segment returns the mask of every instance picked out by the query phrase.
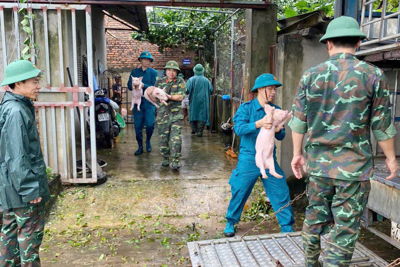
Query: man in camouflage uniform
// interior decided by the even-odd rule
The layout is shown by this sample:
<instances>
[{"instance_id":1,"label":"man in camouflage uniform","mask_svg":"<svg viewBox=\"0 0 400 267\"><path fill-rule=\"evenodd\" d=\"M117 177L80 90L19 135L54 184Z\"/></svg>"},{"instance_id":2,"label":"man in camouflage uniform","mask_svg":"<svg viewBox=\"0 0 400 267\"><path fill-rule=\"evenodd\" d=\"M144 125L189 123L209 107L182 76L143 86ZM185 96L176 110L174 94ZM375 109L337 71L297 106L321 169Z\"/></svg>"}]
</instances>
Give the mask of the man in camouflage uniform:
<instances>
[{"instance_id":1,"label":"man in camouflage uniform","mask_svg":"<svg viewBox=\"0 0 400 267\"><path fill-rule=\"evenodd\" d=\"M171 167L175 170L179 170L180 166L181 149L182 141L181 133L183 118L181 103L186 93L186 88L184 80L177 76L180 71L178 63L174 61L169 61L164 68L166 71L166 76L158 80L155 86L161 88L165 88L165 92L170 95L167 106L161 103L157 113L156 121L158 126L160 143L160 151L164 159L161 166L168 167L169 165L169 157L172 157ZM171 148L169 144L171 140Z\"/></svg>"},{"instance_id":2,"label":"man in camouflage uniform","mask_svg":"<svg viewBox=\"0 0 400 267\"><path fill-rule=\"evenodd\" d=\"M18 60L8 65L5 71L5 77L1 86L7 85L13 91L6 93L0 106L0 202L4 209L3 214L3 224L0 236L0 266L40 266L39 249L43 238L44 222L44 204L50 197L46 172L46 166L43 159L38 132L35 119L35 112L32 100L36 99L40 87L39 83L41 71L36 68L30 61Z\"/></svg>"},{"instance_id":3,"label":"man in camouflage uniform","mask_svg":"<svg viewBox=\"0 0 400 267\"><path fill-rule=\"evenodd\" d=\"M292 163L293 172L298 179L302 178L301 168L308 173L307 194L309 201L303 227L303 244L306 256L306 266L320 266L318 259L321 251L320 236L329 233L326 245L324 266L349 266L359 232L360 218L367 203L371 186L369 180L373 174L373 164L371 152L370 129L387 157L386 164L390 173L387 179L395 178L398 168L394 151L394 137L396 132L391 120L391 108L389 100L389 94L382 71L376 67L357 59L354 55L362 40L366 37L360 30L356 20L343 16L332 21L320 41L326 43L330 58L325 62L306 71L300 81L293 105L293 117L289 124L292 130L294 152ZM308 136L305 146L305 158L302 151L303 139L306 132Z\"/></svg>"}]
</instances>

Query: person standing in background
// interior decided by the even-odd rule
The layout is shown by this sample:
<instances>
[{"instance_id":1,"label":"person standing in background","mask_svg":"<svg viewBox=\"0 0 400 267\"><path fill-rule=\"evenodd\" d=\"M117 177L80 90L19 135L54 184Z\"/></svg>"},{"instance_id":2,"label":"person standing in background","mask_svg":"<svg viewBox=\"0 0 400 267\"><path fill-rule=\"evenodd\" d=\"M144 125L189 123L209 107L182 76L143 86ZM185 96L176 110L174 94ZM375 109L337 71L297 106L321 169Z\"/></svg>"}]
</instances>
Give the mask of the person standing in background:
<instances>
[{"instance_id":1,"label":"person standing in background","mask_svg":"<svg viewBox=\"0 0 400 267\"><path fill-rule=\"evenodd\" d=\"M204 69L201 64L197 64L193 69L195 76L191 77L188 81L186 85L187 89L187 93L189 96L189 103L190 107L189 118L192 130L191 134L196 134L200 137L202 136L205 125L210 126L210 95L212 94L213 90L211 83L204 75Z\"/></svg>"}]
</instances>

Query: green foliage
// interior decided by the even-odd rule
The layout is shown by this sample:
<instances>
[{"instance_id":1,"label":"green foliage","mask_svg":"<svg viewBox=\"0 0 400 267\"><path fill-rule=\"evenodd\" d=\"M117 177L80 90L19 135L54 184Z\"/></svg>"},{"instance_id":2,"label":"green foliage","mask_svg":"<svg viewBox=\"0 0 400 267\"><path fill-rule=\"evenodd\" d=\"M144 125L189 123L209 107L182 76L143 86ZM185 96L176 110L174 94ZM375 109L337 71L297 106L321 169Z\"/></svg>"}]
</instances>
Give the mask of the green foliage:
<instances>
[{"instance_id":1,"label":"green foliage","mask_svg":"<svg viewBox=\"0 0 400 267\"><path fill-rule=\"evenodd\" d=\"M50 167L46 167L46 174L49 180L52 180L54 177L53 171Z\"/></svg>"},{"instance_id":2,"label":"green foliage","mask_svg":"<svg viewBox=\"0 0 400 267\"><path fill-rule=\"evenodd\" d=\"M21 53L21 59L28 60L30 60L31 56L37 57L37 54L32 52L39 49L39 47L35 42L34 44L32 40L33 34L32 29L30 26L30 21L34 19L34 15L31 11L30 13L27 8L23 7L21 7L18 11L18 13L22 15L22 19L20 23L22 25L22 29L25 33L27 36L23 43L25 46ZM26 4L26 7L28 7L28 0L20 0L21 5L22 4Z\"/></svg>"},{"instance_id":3,"label":"green foliage","mask_svg":"<svg viewBox=\"0 0 400 267\"><path fill-rule=\"evenodd\" d=\"M165 48L175 48L182 47L182 54L187 50L203 50L205 46L212 46L215 37L214 28L223 22L229 16L228 14L181 11L171 10L167 9L155 8L154 11L148 12L149 29L149 33L137 32L132 33L133 38L140 41L145 40L158 45L160 52L163 52ZM151 24L156 23L160 25Z\"/></svg>"},{"instance_id":4,"label":"green foliage","mask_svg":"<svg viewBox=\"0 0 400 267\"><path fill-rule=\"evenodd\" d=\"M269 205L266 201L266 197L264 189L262 183L258 180L253 190L254 194L257 195L256 199L252 202L251 207L245 211L243 217L243 221L255 221L264 219L269 214L267 213L272 212Z\"/></svg>"},{"instance_id":5,"label":"green foliage","mask_svg":"<svg viewBox=\"0 0 400 267\"><path fill-rule=\"evenodd\" d=\"M276 0L275 2L278 6L278 19L282 19L287 18L306 13L318 10L321 10L325 12L326 16L330 17L334 17L334 0L306 0L308 1L303 0L299 1L293 0Z\"/></svg>"},{"instance_id":6,"label":"green foliage","mask_svg":"<svg viewBox=\"0 0 400 267\"><path fill-rule=\"evenodd\" d=\"M386 12L397 12L398 10L399 3L398 0L387 0L387 8ZM380 0L373 3L373 11L378 12L382 12L383 2L384 1Z\"/></svg>"},{"instance_id":7,"label":"green foliage","mask_svg":"<svg viewBox=\"0 0 400 267\"><path fill-rule=\"evenodd\" d=\"M200 50L207 49L212 50L213 41L216 37L215 28L222 24L225 20L229 19L230 14L176 10L158 8L154 8L153 11L149 11L147 14L149 25L149 32L134 32L131 37L140 41L148 41L159 46L160 53L167 48L175 48L182 47L181 51L183 54L188 50ZM278 6L278 19L287 18L317 10L323 10L327 16L333 16L334 12L333 8L334 0L303 0L299 1L295 0L276 0L275 2ZM218 31L230 34L230 24L229 21ZM395 0L388 0L391 2L395 2ZM220 9L225 11L228 9Z\"/></svg>"},{"instance_id":8,"label":"green foliage","mask_svg":"<svg viewBox=\"0 0 400 267\"><path fill-rule=\"evenodd\" d=\"M207 62L206 62L204 67L205 69L204 76L210 79L214 76L214 71L211 65Z\"/></svg>"}]
</instances>

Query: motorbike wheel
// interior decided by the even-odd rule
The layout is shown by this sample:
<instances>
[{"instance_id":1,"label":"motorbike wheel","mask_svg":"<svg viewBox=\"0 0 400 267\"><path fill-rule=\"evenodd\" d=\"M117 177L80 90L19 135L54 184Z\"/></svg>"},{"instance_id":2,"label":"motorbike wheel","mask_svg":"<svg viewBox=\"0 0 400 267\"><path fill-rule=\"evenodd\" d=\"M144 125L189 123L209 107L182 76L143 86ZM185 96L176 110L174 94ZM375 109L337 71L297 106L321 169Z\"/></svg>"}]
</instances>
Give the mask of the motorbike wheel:
<instances>
[{"instance_id":1,"label":"motorbike wheel","mask_svg":"<svg viewBox=\"0 0 400 267\"><path fill-rule=\"evenodd\" d=\"M104 141L105 147L106 148L112 148L112 136L111 138L110 134L105 134L104 138L105 137Z\"/></svg>"}]
</instances>

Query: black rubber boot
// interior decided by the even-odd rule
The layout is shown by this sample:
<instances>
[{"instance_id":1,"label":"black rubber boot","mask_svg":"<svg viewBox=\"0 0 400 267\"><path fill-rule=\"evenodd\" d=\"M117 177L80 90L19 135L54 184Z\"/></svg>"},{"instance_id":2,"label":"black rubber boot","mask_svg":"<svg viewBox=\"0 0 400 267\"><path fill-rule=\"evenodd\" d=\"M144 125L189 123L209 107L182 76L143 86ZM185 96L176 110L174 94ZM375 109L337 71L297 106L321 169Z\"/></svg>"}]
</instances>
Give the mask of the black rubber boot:
<instances>
[{"instance_id":1,"label":"black rubber boot","mask_svg":"<svg viewBox=\"0 0 400 267\"><path fill-rule=\"evenodd\" d=\"M169 158L168 157L164 157L164 159L162 163L163 168L164 167L168 167L169 165Z\"/></svg>"},{"instance_id":2,"label":"black rubber boot","mask_svg":"<svg viewBox=\"0 0 400 267\"><path fill-rule=\"evenodd\" d=\"M149 154L152 150L152 147L150 141L146 141L146 150Z\"/></svg>"},{"instance_id":3,"label":"black rubber boot","mask_svg":"<svg viewBox=\"0 0 400 267\"><path fill-rule=\"evenodd\" d=\"M179 170L181 166L179 162L179 158L173 158L172 161L171 168L176 171L177 171Z\"/></svg>"},{"instance_id":4,"label":"black rubber boot","mask_svg":"<svg viewBox=\"0 0 400 267\"><path fill-rule=\"evenodd\" d=\"M137 156L143 153L143 146L139 146L138 150L135 152L135 156Z\"/></svg>"}]
</instances>

